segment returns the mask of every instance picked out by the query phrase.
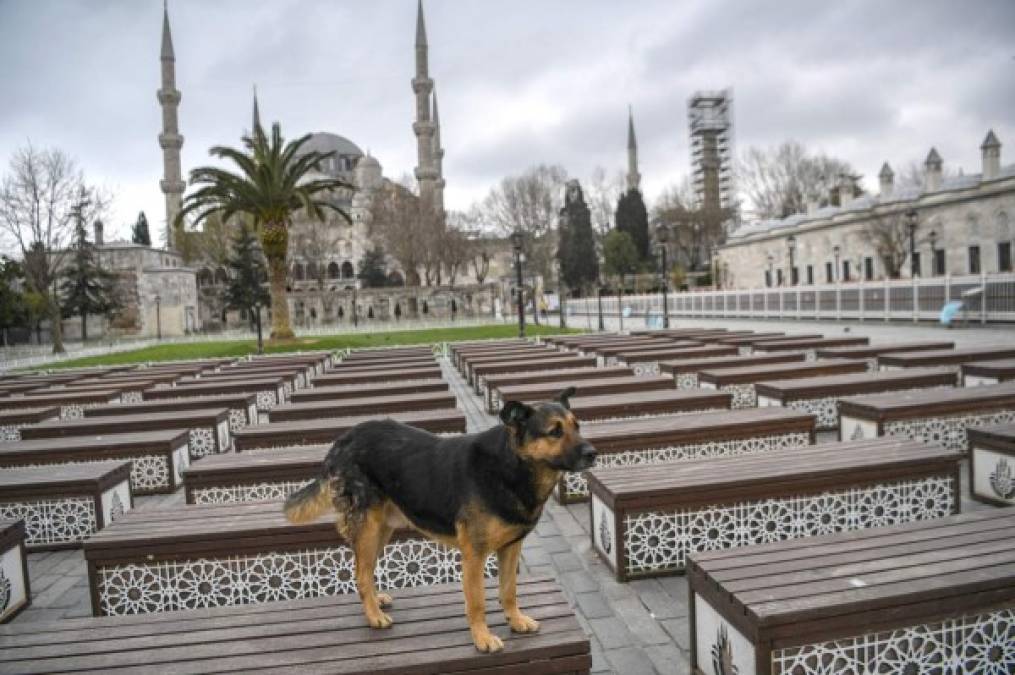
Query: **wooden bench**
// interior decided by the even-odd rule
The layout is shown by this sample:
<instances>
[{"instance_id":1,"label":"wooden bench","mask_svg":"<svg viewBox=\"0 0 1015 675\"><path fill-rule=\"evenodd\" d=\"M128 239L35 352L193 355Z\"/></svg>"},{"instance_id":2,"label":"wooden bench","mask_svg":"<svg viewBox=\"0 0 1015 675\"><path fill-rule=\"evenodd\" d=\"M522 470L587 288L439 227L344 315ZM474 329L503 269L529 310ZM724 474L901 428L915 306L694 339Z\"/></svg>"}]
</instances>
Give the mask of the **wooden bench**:
<instances>
[{"instance_id":1,"label":"wooden bench","mask_svg":"<svg viewBox=\"0 0 1015 675\"><path fill-rule=\"evenodd\" d=\"M0 472L0 520L23 520L25 524L25 546L30 550L38 550L77 547L82 541L120 518L134 506L129 485L130 463L121 460L89 463L12 469L6 468Z\"/></svg>"},{"instance_id":2,"label":"wooden bench","mask_svg":"<svg viewBox=\"0 0 1015 675\"><path fill-rule=\"evenodd\" d=\"M659 366L662 375L673 377L677 389L693 389L698 387L698 376L701 371L729 369L761 365L781 364L802 362L804 358L803 352L780 352L769 355L755 355L720 357L714 357L699 359L687 359L660 361Z\"/></svg>"},{"instance_id":3,"label":"wooden bench","mask_svg":"<svg viewBox=\"0 0 1015 675\"><path fill-rule=\"evenodd\" d=\"M0 442L16 441L21 440L20 430L24 427L59 418L60 412L60 407L41 407L37 408L28 408L9 410L0 410Z\"/></svg>"},{"instance_id":4,"label":"wooden bench","mask_svg":"<svg viewBox=\"0 0 1015 675\"><path fill-rule=\"evenodd\" d=\"M485 354L481 356L464 356L462 361L463 367L462 372L468 384L474 384L474 368L477 366L498 363L506 364L513 363L518 363L540 359L565 358L577 358L579 354L569 353L563 353L544 347L540 347L510 352Z\"/></svg>"},{"instance_id":5,"label":"wooden bench","mask_svg":"<svg viewBox=\"0 0 1015 675\"><path fill-rule=\"evenodd\" d=\"M257 378L248 380L235 380L213 381L201 384L179 385L171 388L149 390L146 400L166 400L184 398L203 397L227 394L255 394L259 419L266 419L268 412L275 406L286 402L284 382L278 378Z\"/></svg>"},{"instance_id":6,"label":"wooden bench","mask_svg":"<svg viewBox=\"0 0 1015 675\"><path fill-rule=\"evenodd\" d=\"M494 413L498 412L493 403L493 392L498 388L517 385L553 382L561 382L578 383L586 380L616 377L630 377L634 375L632 368L625 366L610 366L602 368L589 367L568 368L550 371L526 371L514 373L506 373L488 376L484 379L485 401L488 412Z\"/></svg>"},{"instance_id":7,"label":"wooden bench","mask_svg":"<svg viewBox=\"0 0 1015 675\"><path fill-rule=\"evenodd\" d=\"M785 409L768 408L730 411L706 412L701 414L650 418L640 418L582 425L582 434L598 451L596 467L667 464L692 459L746 455L814 444L814 417L807 414ZM587 484L583 473L569 472L563 474L555 491L556 499L563 504L582 501L588 498Z\"/></svg>"},{"instance_id":8,"label":"wooden bench","mask_svg":"<svg viewBox=\"0 0 1015 675\"><path fill-rule=\"evenodd\" d=\"M676 388L672 379L660 376L629 376L625 377L610 377L584 380L577 384L578 395L585 396L656 391ZM492 395L493 409L499 410L504 401L512 400L527 401L541 401L553 398L569 385L569 381L559 380L555 381L507 386L495 389Z\"/></svg>"},{"instance_id":9,"label":"wooden bench","mask_svg":"<svg viewBox=\"0 0 1015 675\"><path fill-rule=\"evenodd\" d=\"M269 422L279 422L368 415L383 415L387 413L447 409L457 407L457 398L452 392L428 392L333 400L316 401L278 406L269 413Z\"/></svg>"},{"instance_id":10,"label":"wooden bench","mask_svg":"<svg viewBox=\"0 0 1015 675\"><path fill-rule=\"evenodd\" d=\"M31 604L31 593L25 544L25 520L0 520L0 624L8 622Z\"/></svg>"},{"instance_id":11,"label":"wooden bench","mask_svg":"<svg viewBox=\"0 0 1015 675\"><path fill-rule=\"evenodd\" d=\"M93 463L108 460L131 461L130 484L133 495L173 492L182 482L182 471L189 464L188 441L189 434L183 429L150 432L22 441L0 444L0 475L10 468L45 466L49 470L56 470L60 465Z\"/></svg>"},{"instance_id":12,"label":"wooden bench","mask_svg":"<svg viewBox=\"0 0 1015 675\"><path fill-rule=\"evenodd\" d=\"M615 356L616 362L628 365L633 368L636 375L660 375L659 363L663 361L708 358L737 355L737 348L730 346L708 346L677 348L670 348L658 350L620 352Z\"/></svg>"},{"instance_id":13,"label":"wooden bench","mask_svg":"<svg viewBox=\"0 0 1015 675\"><path fill-rule=\"evenodd\" d=\"M193 409L165 412L92 417L75 420L56 420L35 425L22 431L22 439L29 440L115 434L161 430L185 430L189 434L188 449L191 460L201 459L204 455L231 452L232 441L229 429L229 410L222 407L203 409Z\"/></svg>"},{"instance_id":14,"label":"wooden bench","mask_svg":"<svg viewBox=\"0 0 1015 675\"><path fill-rule=\"evenodd\" d=\"M794 362L783 364L771 364L724 369L704 370L698 373L699 387L716 389L733 394L733 409L757 406L756 383L764 381L793 379L841 374L866 372L866 363L858 361L829 360L825 361Z\"/></svg>"},{"instance_id":15,"label":"wooden bench","mask_svg":"<svg viewBox=\"0 0 1015 675\"><path fill-rule=\"evenodd\" d=\"M967 429L970 451L970 493L973 498L983 502L1003 506L1015 505L1015 423Z\"/></svg>"},{"instance_id":16,"label":"wooden bench","mask_svg":"<svg viewBox=\"0 0 1015 675\"><path fill-rule=\"evenodd\" d=\"M237 452L259 449L287 448L293 446L332 443L355 425L368 420L388 418L438 434L460 434L466 432L466 419L463 413L455 409L402 412L383 415L367 415L348 418L330 418L291 422L279 422L260 425L241 430L234 435L234 446Z\"/></svg>"},{"instance_id":17,"label":"wooden bench","mask_svg":"<svg viewBox=\"0 0 1015 675\"><path fill-rule=\"evenodd\" d=\"M315 445L297 446L273 452L247 452L207 457L204 461L189 466L183 473L186 504L235 503L258 501L281 501L319 475L330 444Z\"/></svg>"},{"instance_id":18,"label":"wooden bench","mask_svg":"<svg viewBox=\"0 0 1015 675\"><path fill-rule=\"evenodd\" d=\"M25 392L24 397L42 397L57 394L61 395L79 392L104 391L112 391L118 393L120 402L129 403L141 402L144 397L144 392L154 387L154 382L147 380L127 380L119 381L80 384L76 381L72 383L56 385L43 389L34 390L30 392Z\"/></svg>"},{"instance_id":19,"label":"wooden bench","mask_svg":"<svg viewBox=\"0 0 1015 675\"><path fill-rule=\"evenodd\" d=\"M689 553L726 549L842 531L883 526L950 515L959 511L960 453L911 441L883 440L818 445L745 457L685 461L678 471L662 472L652 466L594 468L587 473L591 496L591 544L620 581L683 572Z\"/></svg>"},{"instance_id":20,"label":"wooden bench","mask_svg":"<svg viewBox=\"0 0 1015 675\"><path fill-rule=\"evenodd\" d=\"M978 386L988 384L995 384L1015 380L1015 358L1010 359L1004 359L966 363L960 364L960 378L963 386Z\"/></svg>"},{"instance_id":21,"label":"wooden bench","mask_svg":"<svg viewBox=\"0 0 1015 675\"><path fill-rule=\"evenodd\" d=\"M878 356L895 352L934 351L954 349L954 343L949 341L920 341L918 342L900 342L885 344L845 347L838 347L818 348L815 353L816 358L843 359L861 359L867 361L869 370L874 371L878 370L877 363Z\"/></svg>"},{"instance_id":22,"label":"wooden bench","mask_svg":"<svg viewBox=\"0 0 1015 675\"><path fill-rule=\"evenodd\" d=\"M399 367L403 368L426 367L436 365L436 359L430 354L425 356L418 356L394 358L361 359L349 360L342 360L324 372L337 373L357 368L382 367Z\"/></svg>"},{"instance_id":23,"label":"wooden bench","mask_svg":"<svg viewBox=\"0 0 1015 675\"><path fill-rule=\"evenodd\" d=\"M965 452L968 446L966 433L968 428L1015 422L1015 382L971 388L919 390L843 398L840 402L840 439L862 439L888 435L940 443L951 449Z\"/></svg>"},{"instance_id":24,"label":"wooden bench","mask_svg":"<svg viewBox=\"0 0 1015 675\"><path fill-rule=\"evenodd\" d=\"M855 336L851 337L819 338L807 339L795 338L782 341L775 341L755 343L751 347L751 353L771 353L781 351L803 351L806 360L812 361L816 359L816 349L825 348L865 345L869 344L869 339L865 337Z\"/></svg>"},{"instance_id":25,"label":"wooden bench","mask_svg":"<svg viewBox=\"0 0 1015 675\"><path fill-rule=\"evenodd\" d=\"M782 406L814 414L817 419L818 431L839 429L839 400L844 396L956 386L955 373L947 369L927 368L898 371L874 372L783 380L758 382L755 387L759 407Z\"/></svg>"},{"instance_id":26,"label":"wooden bench","mask_svg":"<svg viewBox=\"0 0 1015 675\"><path fill-rule=\"evenodd\" d=\"M340 386L367 383L373 383L397 381L406 382L428 379L442 378L443 374L439 366L406 369L400 368L342 372L342 373L329 372L315 377L311 383L311 387Z\"/></svg>"},{"instance_id":27,"label":"wooden bench","mask_svg":"<svg viewBox=\"0 0 1015 675\"><path fill-rule=\"evenodd\" d=\"M741 355L749 355L753 353L753 346L756 344L761 344L769 342L781 342L798 339L819 339L825 337L821 334L805 334L789 335L777 333L770 334L766 333L759 333L747 336L721 337L717 338L717 344L723 344L737 346L738 350Z\"/></svg>"},{"instance_id":28,"label":"wooden bench","mask_svg":"<svg viewBox=\"0 0 1015 675\"><path fill-rule=\"evenodd\" d=\"M730 409L732 395L715 391L662 389L661 390L590 396L580 396L570 399L570 408L577 418L585 422L598 422L639 417L654 417Z\"/></svg>"},{"instance_id":29,"label":"wooden bench","mask_svg":"<svg viewBox=\"0 0 1015 675\"><path fill-rule=\"evenodd\" d=\"M640 351L682 350L702 347L703 343L691 340L652 339L634 343L609 343L584 350L586 354L592 352L600 357L601 365L612 365L618 362L618 356L624 353Z\"/></svg>"},{"instance_id":30,"label":"wooden bench","mask_svg":"<svg viewBox=\"0 0 1015 675\"><path fill-rule=\"evenodd\" d=\"M187 375L171 371L155 372L149 372L141 370L109 374L98 377L89 378L75 381L74 385L88 385L93 388L114 387L122 383L148 382L151 387L160 387L171 386L177 380Z\"/></svg>"},{"instance_id":31,"label":"wooden bench","mask_svg":"<svg viewBox=\"0 0 1015 675\"><path fill-rule=\"evenodd\" d=\"M136 404L112 404L84 409L85 418L113 416L127 414L131 415L191 410L199 410L224 407L228 409L229 429L234 431L259 422L255 394L238 393L240 394L226 394L148 401Z\"/></svg>"},{"instance_id":32,"label":"wooden bench","mask_svg":"<svg viewBox=\"0 0 1015 675\"><path fill-rule=\"evenodd\" d=\"M693 672L720 672L744 675L766 673L1011 673L1014 664L1012 614L1015 603L1015 569L1011 562L1015 509L995 509L899 525L690 556L688 568L691 659Z\"/></svg>"},{"instance_id":33,"label":"wooden bench","mask_svg":"<svg viewBox=\"0 0 1015 675\"><path fill-rule=\"evenodd\" d=\"M257 503L193 505L174 509L145 509L128 514L111 526L89 538L84 545L94 615L124 615L278 601L355 592L353 551L335 530L335 513L327 513L311 523L289 524L278 502ZM412 530L396 530L378 561L376 576L379 590L459 581L458 552L425 539ZM487 574L495 572L494 556L487 561Z\"/></svg>"},{"instance_id":34,"label":"wooden bench","mask_svg":"<svg viewBox=\"0 0 1015 675\"><path fill-rule=\"evenodd\" d=\"M106 390L93 390L63 393L54 393L43 396L36 396L28 397L23 395L0 398L0 411L10 411L31 408L59 406L61 419L77 419L83 417L83 410L88 407L120 402L120 396L117 390L104 389Z\"/></svg>"},{"instance_id":35,"label":"wooden bench","mask_svg":"<svg viewBox=\"0 0 1015 675\"><path fill-rule=\"evenodd\" d=\"M316 401L341 400L353 398L433 392L446 392L450 390L448 382L439 378L406 382L393 381L387 382L339 386L315 387L294 392L290 399L295 404Z\"/></svg>"},{"instance_id":36,"label":"wooden bench","mask_svg":"<svg viewBox=\"0 0 1015 675\"><path fill-rule=\"evenodd\" d=\"M877 357L879 369L886 370L902 368L923 367L951 367L958 373L962 364L971 362L1004 359L1015 357L1015 347L996 346L998 347L982 347L948 350L936 350L885 354Z\"/></svg>"},{"instance_id":37,"label":"wooden bench","mask_svg":"<svg viewBox=\"0 0 1015 675\"><path fill-rule=\"evenodd\" d=\"M557 370L580 367L593 367L597 365L597 359L593 356L584 356L574 353L562 354L558 352L553 352L554 356L546 358L537 358L521 360L497 361L473 364L470 370L472 378L471 382L477 394L485 395L485 379L492 375L508 373Z\"/></svg>"},{"instance_id":38,"label":"wooden bench","mask_svg":"<svg viewBox=\"0 0 1015 675\"><path fill-rule=\"evenodd\" d=\"M240 372L233 372L224 370L216 373L204 375L200 378L188 377L182 378L176 383L179 387L205 384L210 385L222 383L244 382L254 379L268 379L280 382L282 386L284 399L287 401L292 392L303 387L301 383L305 375L302 371L282 370L276 370L272 369Z\"/></svg>"},{"instance_id":39,"label":"wooden bench","mask_svg":"<svg viewBox=\"0 0 1015 675\"><path fill-rule=\"evenodd\" d=\"M540 622L540 631L521 635L509 630L498 605L495 581L486 582L486 608L489 627L505 644L504 650L495 654L480 654L473 645L464 614L460 583L405 589L397 593L393 627L382 631L365 626L358 597L349 595L139 616L126 619L108 617L19 624L0 629L0 647L5 655L0 671L23 674L130 671L152 673L175 672L185 668L190 672L323 672L362 675L382 673L465 673L503 675L510 673L589 673L591 666L590 643L555 581L548 578L519 578L517 592L520 608Z\"/></svg>"}]
</instances>

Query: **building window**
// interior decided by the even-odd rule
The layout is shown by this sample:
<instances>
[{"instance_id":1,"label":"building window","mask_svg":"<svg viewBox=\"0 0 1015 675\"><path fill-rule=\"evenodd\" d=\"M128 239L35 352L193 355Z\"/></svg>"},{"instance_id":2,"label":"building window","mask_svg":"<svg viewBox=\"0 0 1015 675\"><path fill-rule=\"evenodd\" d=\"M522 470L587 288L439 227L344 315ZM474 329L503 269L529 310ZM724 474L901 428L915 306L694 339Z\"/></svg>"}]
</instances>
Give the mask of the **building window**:
<instances>
[{"instance_id":1,"label":"building window","mask_svg":"<svg viewBox=\"0 0 1015 675\"><path fill-rule=\"evenodd\" d=\"M874 276L874 265L872 257L864 257L864 278L868 281L873 280Z\"/></svg>"},{"instance_id":2,"label":"building window","mask_svg":"<svg viewBox=\"0 0 1015 675\"><path fill-rule=\"evenodd\" d=\"M843 264L843 273L842 275L843 281L850 281L851 277L850 268L850 261L844 259Z\"/></svg>"},{"instance_id":3,"label":"building window","mask_svg":"<svg viewBox=\"0 0 1015 675\"><path fill-rule=\"evenodd\" d=\"M783 284L783 271L780 267L780 269L776 270L777 276L777 285L781 287Z\"/></svg>"},{"instance_id":4,"label":"building window","mask_svg":"<svg viewBox=\"0 0 1015 675\"><path fill-rule=\"evenodd\" d=\"M771 270L766 270L765 273L765 286L767 287L771 287L772 285L772 275Z\"/></svg>"},{"instance_id":5,"label":"building window","mask_svg":"<svg viewBox=\"0 0 1015 675\"><path fill-rule=\"evenodd\" d=\"M825 269L826 283L834 283L834 264L831 262L826 262Z\"/></svg>"},{"instance_id":6,"label":"building window","mask_svg":"<svg viewBox=\"0 0 1015 675\"><path fill-rule=\"evenodd\" d=\"M998 272L1011 272L1013 268L1012 259L1012 246L1011 242L1001 242L997 244Z\"/></svg>"},{"instance_id":7,"label":"building window","mask_svg":"<svg viewBox=\"0 0 1015 675\"><path fill-rule=\"evenodd\" d=\"M919 252L914 252L912 255L912 270L914 276L919 276L922 274L921 269L921 257Z\"/></svg>"},{"instance_id":8,"label":"building window","mask_svg":"<svg viewBox=\"0 0 1015 675\"><path fill-rule=\"evenodd\" d=\"M799 283L799 279L798 268L795 266L790 269L790 273L791 285L796 285Z\"/></svg>"},{"instance_id":9,"label":"building window","mask_svg":"<svg viewBox=\"0 0 1015 675\"><path fill-rule=\"evenodd\" d=\"M814 274L813 265L807 265L806 269L807 285L814 285Z\"/></svg>"},{"instance_id":10,"label":"building window","mask_svg":"<svg viewBox=\"0 0 1015 675\"><path fill-rule=\"evenodd\" d=\"M933 274L937 276L945 274L946 264L946 251L942 249L938 249L933 251L934 257Z\"/></svg>"},{"instance_id":11,"label":"building window","mask_svg":"<svg viewBox=\"0 0 1015 675\"><path fill-rule=\"evenodd\" d=\"M969 274L981 274L980 255L980 248L977 244L968 248L968 264Z\"/></svg>"}]
</instances>

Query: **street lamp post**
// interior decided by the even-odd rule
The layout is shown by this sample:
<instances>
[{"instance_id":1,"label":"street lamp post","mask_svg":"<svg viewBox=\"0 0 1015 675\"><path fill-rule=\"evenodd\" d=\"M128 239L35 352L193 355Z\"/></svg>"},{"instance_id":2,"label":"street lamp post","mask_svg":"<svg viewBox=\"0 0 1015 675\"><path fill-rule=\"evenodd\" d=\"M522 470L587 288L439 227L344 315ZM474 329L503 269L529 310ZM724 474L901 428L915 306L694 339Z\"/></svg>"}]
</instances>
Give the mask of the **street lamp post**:
<instances>
[{"instance_id":1,"label":"street lamp post","mask_svg":"<svg viewBox=\"0 0 1015 675\"><path fill-rule=\"evenodd\" d=\"M938 269L936 253L936 247L937 235L936 230L931 230L928 236L931 249L931 263L932 275L935 276L938 274Z\"/></svg>"},{"instance_id":2,"label":"street lamp post","mask_svg":"<svg viewBox=\"0 0 1015 675\"><path fill-rule=\"evenodd\" d=\"M833 247L834 264L833 275L834 281L838 282L840 278L840 260L841 248L838 244Z\"/></svg>"},{"instance_id":3,"label":"street lamp post","mask_svg":"<svg viewBox=\"0 0 1015 675\"><path fill-rule=\"evenodd\" d=\"M161 323L161 317L160 313L161 303L161 299L160 295L156 294L154 299L156 306L157 339L162 340Z\"/></svg>"},{"instance_id":4,"label":"street lamp post","mask_svg":"<svg viewBox=\"0 0 1015 675\"><path fill-rule=\"evenodd\" d=\"M556 260L558 276L558 289L559 303L558 301L560 315L559 320L561 329L566 328L566 313L564 279L562 269L562 264L559 256Z\"/></svg>"},{"instance_id":5,"label":"street lamp post","mask_svg":"<svg viewBox=\"0 0 1015 675\"><path fill-rule=\"evenodd\" d=\"M663 326L666 330L670 328L670 323L668 311L668 299L667 295L668 287L668 269L667 258L668 228L664 225L660 225L657 229L656 237L659 244L661 259L662 294L663 302Z\"/></svg>"},{"instance_id":6,"label":"street lamp post","mask_svg":"<svg viewBox=\"0 0 1015 675\"><path fill-rule=\"evenodd\" d=\"M911 278L915 278L917 275L915 253L915 234L917 227L917 212L914 208L906 212L907 222L907 226L909 237L910 270Z\"/></svg>"},{"instance_id":7,"label":"street lamp post","mask_svg":"<svg viewBox=\"0 0 1015 675\"><path fill-rule=\"evenodd\" d=\"M603 287L600 285L598 285L597 290L597 300L598 322L598 329L600 332L605 331L605 327L603 314L602 299Z\"/></svg>"},{"instance_id":8,"label":"street lamp post","mask_svg":"<svg viewBox=\"0 0 1015 675\"><path fill-rule=\"evenodd\" d=\"M796 277L794 260L794 256L796 244L796 239L794 235L790 235L787 240L789 259L789 281L791 286L795 286L797 281Z\"/></svg>"},{"instance_id":9,"label":"street lamp post","mask_svg":"<svg viewBox=\"0 0 1015 675\"><path fill-rule=\"evenodd\" d=\"M719 267L718 250L718 246L713 246L710 252L711 258L711 271L713 291L718 290L721 286L719 277L720 273Z\"/></svg>"},{"instance_id":10,"label":"street lamp post","mask_svg":"<svg viewBox=\"0 0 1015 675\"><path fill-rule=\"evenodd\" d=\"M514 251L516 271L517 295L519 338L525 338L525 318L522 263L522 258L523 234L517 230L510 235L510 237Z\"/></svg>"},{"instance_id":11,"label":"street lamp post","mask_svg":"<svg viewBox=\"0 0 1015 675\"><path fill-rule=\"evenodd\" d=\"M769 287L773 287L775 285L774 272L774 255L770 253L767 257L768 267L768 277Z\"/></svg>"}]
</instances>

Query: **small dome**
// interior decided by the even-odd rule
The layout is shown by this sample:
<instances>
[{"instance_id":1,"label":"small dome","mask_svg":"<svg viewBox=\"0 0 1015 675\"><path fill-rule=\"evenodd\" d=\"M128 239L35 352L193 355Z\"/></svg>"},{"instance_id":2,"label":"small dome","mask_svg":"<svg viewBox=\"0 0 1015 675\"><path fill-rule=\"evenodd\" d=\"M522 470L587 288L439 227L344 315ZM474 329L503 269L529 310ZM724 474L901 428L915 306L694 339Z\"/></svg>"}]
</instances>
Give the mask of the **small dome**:
<instances>
[{"instance_id":1,"label":"small dome","mask_svg":"<svg viewBox=\"0 0 1015 675\"><path fill-rule=\"evenodd\" d=\"M367 154L360 158L356 166L357 169L381 169L381 166L378 160L370 154Z\"/></svg>"}]
</instances>

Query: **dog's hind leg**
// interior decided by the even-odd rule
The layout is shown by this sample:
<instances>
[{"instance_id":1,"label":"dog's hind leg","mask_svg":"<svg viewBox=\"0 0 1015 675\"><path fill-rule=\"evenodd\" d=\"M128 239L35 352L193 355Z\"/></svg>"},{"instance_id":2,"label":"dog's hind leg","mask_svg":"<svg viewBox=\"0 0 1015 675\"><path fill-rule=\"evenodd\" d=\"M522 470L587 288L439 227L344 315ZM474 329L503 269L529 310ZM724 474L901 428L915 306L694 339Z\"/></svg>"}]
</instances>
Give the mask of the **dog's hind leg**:
<instances>
[{"instance_id":1,"label":"dog's hind leg","mask_svg":"<svg viewBox=\"0 0 1015 675\"><path fill-rule=\"evenodd\" d=\"M386 525L384 521L383 506L378 505L369 509L365 514L362 524L356 531L353 546L355 557L356 581L365 616L370 626L374 628L386 628L392 626L392 618L381 610L374 582L374 576L377 559L385 536Z\"/></svg>"},{"instance_id":2,"label":"dog's hind leg","mask_svg":"<svg viewBox=\"0 0 1015 675\"><path fill-rule=\"evenodd\" d=\"M385 521L382 525L382 528L380 533L377 557L383 555L385 549L388 544L395 529L389 522ZM385 592L377 592L376 595L378 603L381 608L387 608L393 605L393 599L391 595Z\"/></svg>"},{"instance_id":3,"label":"dog's hind leg","mask_svg":"<svg viewBox=\"0 0 1015 675\"><path fill-rule=\"evenodd\" d=\"M499 592L499 600L512 631L523 633L534 632L539 629L539 623L521 612L518 607L517 598L517 574L518 564L521 552L521 539L497 550L498 564Z\"/></svg>"}]
</instances>

